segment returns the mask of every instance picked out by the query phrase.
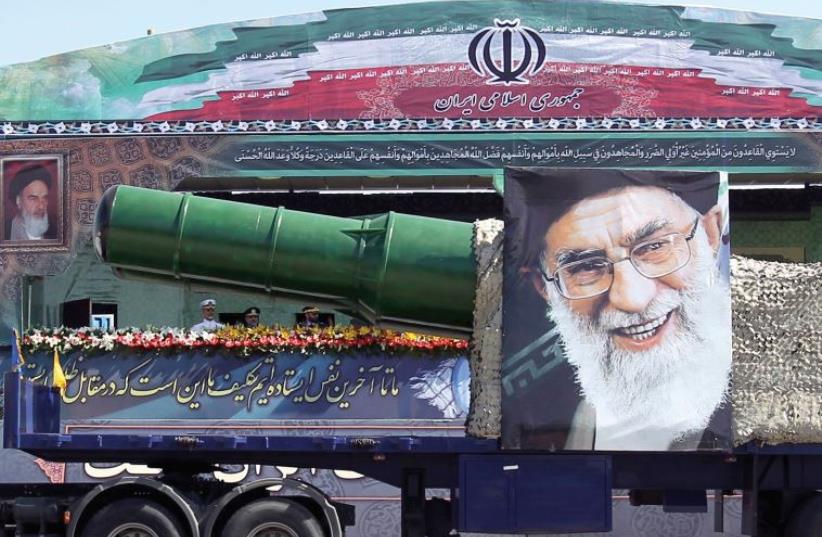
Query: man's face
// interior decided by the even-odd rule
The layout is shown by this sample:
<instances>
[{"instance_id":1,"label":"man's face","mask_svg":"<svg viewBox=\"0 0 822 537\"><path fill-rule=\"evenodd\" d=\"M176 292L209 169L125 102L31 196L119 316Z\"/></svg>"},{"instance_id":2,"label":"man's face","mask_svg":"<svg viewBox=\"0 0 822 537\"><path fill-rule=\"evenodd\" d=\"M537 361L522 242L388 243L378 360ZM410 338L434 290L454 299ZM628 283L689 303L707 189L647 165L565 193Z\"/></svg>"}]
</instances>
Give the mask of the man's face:
<instances>
[{"instance_id":1,"label":"man's face","mask_svg":"<svg viewBox=\"0 0 822 537\"><path fill-rule=\"evenodd\" d=\"M305 314L306 320L309 323L315 324L318 323L319 318L319 314L318 312L310 311Z\"/></svg>"},{"instance_id":2,"label":"man's face","mask_svg":"<svg viewBox=\"0 0 822 537\"><path fill-rule=\"evenodd\" d=\"M675 233L688 234L693 226L696 213L676 197L664 190L652 187L632 187L616 193L582 200L552 225L545 237L546 254L544 262L549 272L554 275L558 267L564 264L603 256L612 261L626 259L637 245ZM613 280L609 291L590 298L567 300L567 304L574 313L596 321L613 313L633 314L638 322L630 324L605 325L614 346L629 351L642 351L659 344L672 325L671 320L676 311L649 311L649 306L670 290L681 291L693 274L695 263L689 263L668 275L653 279L643 275L627 260L613 265ZM651 329L648 323L660 325Z\"/></svg>"},{"instance_id":3,"label":"man's face","mask_svg":"<svg viewBox=\"0 0 822 537\"><path fill-rule=\"evenodd\" d=\"M618 438L628 429L626 422L639 431L647 427L668 431L660 450L679 433L704 427L718 404L725 398L730 367L730 300L728 290L719 281L714 256L719 243L721 220L718 207L702 216L676 196L657 187L629 187L580 201L550 227L544 238L544 266L549 275L555 275L558 268L569 262L596 256L616 263L607 277L611 287L599 286L605 292L588 298L568 299L551 283L545 282L544 290L549 303L547 313L560 331L568 361L574 366L581 391L597 411L597 447L610 445L601 439ZM641 274L628 258L632 251L642 251L646 244L658 245L662 237L677 233L688 237L697 222L693 238L686 242L687 261L674 271L653 279ZM609 425L614 435L606 435Z\"/></svg>"},{"instance_id":4,"label":"man's face","mask_svg":"<svg viewBox=\"0 0 822 537\"><path fill-rule=\"evenodd\" d=\"M44 181L36 180L28 184L20 193L17 199L17 204L24 216L28 215L37 218L44 218L47 214L48 208L49 190L47 185Z\"/></svg>"},{"instance_id":5,"label":"man's face","mask_svg":"<svg viewBox=\"0 0 822 537\"><path fill-rule=\"evenodd\" d=\"M259 315L255 313L249 313L244 316L245 325L248 327L257 327L259 322Z\"/></svg>"},{"instance_id":6,"label":"man's face","mask_svg":"<svg viewBox=\"0 0 822 537\"><path fill-rule=\"evenodd\" d=\"M208 305L201 308L202 313L205 320L213 320L215 315L215 310L216 310L215 306L209 305Z\"/></svg>"}]
</instances>

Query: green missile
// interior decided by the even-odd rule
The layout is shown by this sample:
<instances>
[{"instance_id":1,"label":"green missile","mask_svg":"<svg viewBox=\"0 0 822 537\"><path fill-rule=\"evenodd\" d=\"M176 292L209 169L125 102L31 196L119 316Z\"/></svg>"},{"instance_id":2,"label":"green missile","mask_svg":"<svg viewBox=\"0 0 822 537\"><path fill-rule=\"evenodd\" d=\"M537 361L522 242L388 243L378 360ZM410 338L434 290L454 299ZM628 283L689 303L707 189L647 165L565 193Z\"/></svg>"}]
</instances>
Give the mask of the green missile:
<instances>
[{"instance_id":1,"label":"green missile","mask_svg":"<svg viewBox=\"0 0 822 537\"><path fill-rule=\"evenodd\" d=\"M472 224L391 212L362 218L344 218L262 206L126 186L114 186L102 196L95 219L94 240L98 256L123 276L149 277L195 283L206 282L228 287L262 291L285 297L326 304L341 309L353 309L372 322L385 326L466 334L471 331L476 274L472 245Z\"/></svg>"}]
</instances>

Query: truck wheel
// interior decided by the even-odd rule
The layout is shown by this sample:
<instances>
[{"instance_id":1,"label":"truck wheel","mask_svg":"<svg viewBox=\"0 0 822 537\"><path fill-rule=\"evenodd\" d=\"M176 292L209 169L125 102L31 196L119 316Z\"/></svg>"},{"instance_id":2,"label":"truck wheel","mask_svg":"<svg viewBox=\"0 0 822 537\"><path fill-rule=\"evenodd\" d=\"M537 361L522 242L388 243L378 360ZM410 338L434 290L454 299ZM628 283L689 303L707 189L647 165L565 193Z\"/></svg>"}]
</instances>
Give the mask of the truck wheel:
<instances>
[{"instance_id":1,"label":"truck wheel","mask_svg":"<svg viewBox=\"0 0 822 537\"><path fill-rule=\"evenodd\" d=\"M84 526L81 537L183 537L188 534L182 528L176 517L167 509L154 501L134 498L130 498L115 501L106 505L93 515Z\"/></svg>"},{"instance_id":2,"label":"truck wheel","mask_svg":"<svg viewBox=\"0 0 822 537\"><path fill-rule=\"evenodd\" d=\"M323 537L324 533L320 524L310 511L298 503L287 499L263 499L247 504L235 512L228 521L222 532L222 537Z\"/></svg>"},{"instance_id":3,"label":"truck wheel","mask_svg":"<svg viewBox=\"0 0 822 537\"><path fill-rule=\"evenodd\" d=\"M822 494L816 493L803 500L791 514L785 529L784 537L822 537Z\"/></svg>"}]
</instances>

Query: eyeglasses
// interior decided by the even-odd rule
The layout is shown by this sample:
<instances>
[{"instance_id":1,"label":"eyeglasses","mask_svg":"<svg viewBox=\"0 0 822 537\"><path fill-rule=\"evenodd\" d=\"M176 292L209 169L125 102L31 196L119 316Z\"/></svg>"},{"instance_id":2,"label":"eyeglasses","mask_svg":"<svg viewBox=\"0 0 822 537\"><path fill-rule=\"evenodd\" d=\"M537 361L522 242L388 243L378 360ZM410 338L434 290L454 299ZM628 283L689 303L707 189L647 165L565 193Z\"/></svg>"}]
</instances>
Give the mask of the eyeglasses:
<instances>
[{"instance_id":1,"label":"eyeglasses","mask_svg":"<svg viewBox=\"0 0 822 537\"><path fill-rule=\"evenodd\" d=\"M641 275L651 279L665 276L678 270L687 264L691 259L690 241L695 235L699 221L699 216L694 221L691 231L686 235L682 233L674 233L642 242L631 248L628 257L612 261L602 256L594 256L562 265L557 268L553 276L549 276L544 267L540 266L539 270L546 281L554 283L562 296L571 300L590 298L608 292L613 284L615 264L628 260Z\"/></svg>"}]
</instances>

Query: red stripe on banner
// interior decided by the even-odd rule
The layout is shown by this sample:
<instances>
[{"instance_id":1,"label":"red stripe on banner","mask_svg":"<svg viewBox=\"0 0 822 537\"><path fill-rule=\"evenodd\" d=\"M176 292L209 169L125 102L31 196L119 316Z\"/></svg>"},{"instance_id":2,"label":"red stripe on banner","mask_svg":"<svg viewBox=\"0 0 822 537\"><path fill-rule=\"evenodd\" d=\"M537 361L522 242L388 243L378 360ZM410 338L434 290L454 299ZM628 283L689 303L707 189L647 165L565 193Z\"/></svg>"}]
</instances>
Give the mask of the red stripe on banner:
<instances>
[{"instance_id":1,"label":"red stripe on banner","mask_svg":"<svg viewBox=\"0 0 822 537\"><path fill-rule=\"evenodd\" d=\"M549 63L526 84L506 86L488 84L487 79L476 74L465 64L420 65L362 70L309 71L310 80L296 82L292 87L218 92L218 100L204 102L201 109L164 112L150 117L154 120L259 120L435 118L566 117L795 117L820 115L822 107L809 106L804 98L790 96L790 89L717 85L712 78L700 78L700 70Z\"/></svg>"}]
</instances>

